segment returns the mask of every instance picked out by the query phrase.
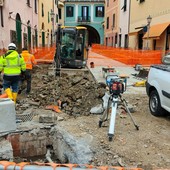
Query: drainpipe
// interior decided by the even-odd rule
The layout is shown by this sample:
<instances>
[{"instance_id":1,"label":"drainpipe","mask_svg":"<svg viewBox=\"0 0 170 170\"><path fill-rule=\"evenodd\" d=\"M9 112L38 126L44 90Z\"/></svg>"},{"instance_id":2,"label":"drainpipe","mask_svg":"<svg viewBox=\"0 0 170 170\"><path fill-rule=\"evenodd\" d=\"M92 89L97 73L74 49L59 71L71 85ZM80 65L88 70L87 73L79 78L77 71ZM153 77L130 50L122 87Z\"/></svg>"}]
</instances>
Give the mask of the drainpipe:
<instances>
[{"instance_id":1,"label":"drainpipe","mask_svg":"<svg viewBox=\"0 0 170 170\"><path fill-rule=\"evenodd\" d=\"M130 30L130 12L131 4L131 0L129 0L129 16L128 29L128 34ZM128 49L129 47L129 35L128 37Z\"/></svg>"}]
</instances>

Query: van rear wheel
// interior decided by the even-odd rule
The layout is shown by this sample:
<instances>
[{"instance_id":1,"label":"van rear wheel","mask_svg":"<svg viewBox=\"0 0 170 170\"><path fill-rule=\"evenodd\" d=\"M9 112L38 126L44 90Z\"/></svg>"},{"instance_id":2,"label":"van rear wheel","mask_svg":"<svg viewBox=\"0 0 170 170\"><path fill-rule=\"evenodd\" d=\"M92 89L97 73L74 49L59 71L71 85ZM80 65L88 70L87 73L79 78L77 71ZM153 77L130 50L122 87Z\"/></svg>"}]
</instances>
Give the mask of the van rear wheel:
<instances>
[{"instance_id":1,"label":"van rear wheel","mask_svg":"<svg viewBox=\"0 0 170 170\"><path fill-rule=\"evenodd\" d=\"M161 107L160 98L158 92L155 90L154 90L150 93L149 98L149 107L151 114L158 117L165 116L165 110Z\"/></svg>"}]
</instances>

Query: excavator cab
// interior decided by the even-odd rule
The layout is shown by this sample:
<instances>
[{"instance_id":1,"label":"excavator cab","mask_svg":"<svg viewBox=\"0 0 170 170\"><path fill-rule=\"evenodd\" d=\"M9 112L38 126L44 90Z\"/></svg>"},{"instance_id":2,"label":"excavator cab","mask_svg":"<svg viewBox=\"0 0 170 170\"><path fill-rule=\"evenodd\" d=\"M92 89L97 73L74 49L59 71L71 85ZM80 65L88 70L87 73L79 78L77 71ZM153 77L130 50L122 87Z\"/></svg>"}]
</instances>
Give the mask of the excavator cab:
<instances>
[{"instance_id":1,"label":"excavator cab","mask_svg":"<svg viewBox=\"0 0 170 170\"><path fill-rule=\"evenodd\" d=\"M61 67L74 68L82 68L86 66L88 57L88 37L87 28L78 26L76 27L67 27L63 26L60 30L60 61Z\"/></svg>"}]
</instances>

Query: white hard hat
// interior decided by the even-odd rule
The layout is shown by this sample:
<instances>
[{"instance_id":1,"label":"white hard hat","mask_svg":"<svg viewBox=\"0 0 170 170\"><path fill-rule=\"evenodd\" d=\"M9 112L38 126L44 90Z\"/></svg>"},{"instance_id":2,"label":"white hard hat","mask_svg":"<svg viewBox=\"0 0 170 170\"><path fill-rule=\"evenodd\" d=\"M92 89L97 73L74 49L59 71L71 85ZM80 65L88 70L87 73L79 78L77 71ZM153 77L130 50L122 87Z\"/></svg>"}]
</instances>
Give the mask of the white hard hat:
<instances>
[{"instance_id":1,"label":"white hard hat","mask_svg":"<svg viewBox=\"0 0 170 170\"><path fill-rule=\"evenodd\" d=\"M15 50L16 49L16 45L14 43L10 43L8 46L8 49L11 50Z\"/></svg>"}]
</instances>

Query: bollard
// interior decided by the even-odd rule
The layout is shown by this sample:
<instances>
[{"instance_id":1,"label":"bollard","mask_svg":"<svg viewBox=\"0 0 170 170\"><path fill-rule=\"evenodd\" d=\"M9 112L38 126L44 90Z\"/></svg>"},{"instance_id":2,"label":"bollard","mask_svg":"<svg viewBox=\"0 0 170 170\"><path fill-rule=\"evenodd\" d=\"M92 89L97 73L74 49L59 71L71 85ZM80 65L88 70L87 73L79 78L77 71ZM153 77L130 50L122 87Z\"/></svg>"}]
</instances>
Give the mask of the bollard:
<instances>
[{"instance_id":1,"label":"bollard","mask_svg":"<svg viewBox=\"0 0 170 170\"><path fill-rule=\"evenodd\" d=\"M90 62L90 68L94 68L94 62Z\"/></svg>"}]
</instances>

